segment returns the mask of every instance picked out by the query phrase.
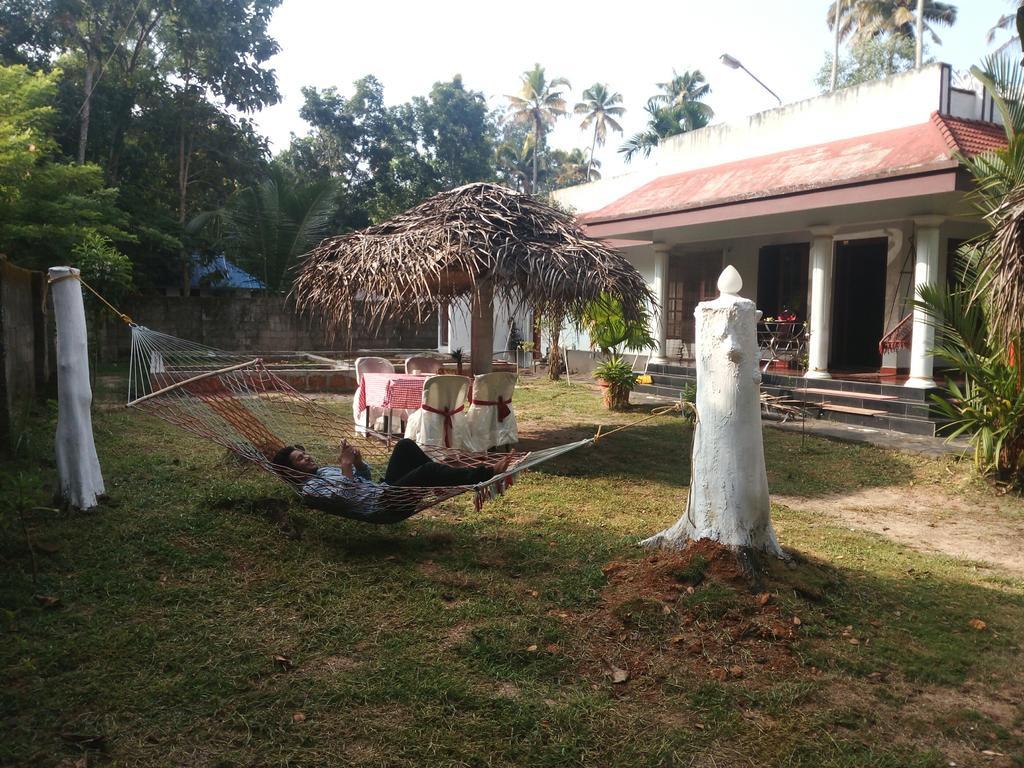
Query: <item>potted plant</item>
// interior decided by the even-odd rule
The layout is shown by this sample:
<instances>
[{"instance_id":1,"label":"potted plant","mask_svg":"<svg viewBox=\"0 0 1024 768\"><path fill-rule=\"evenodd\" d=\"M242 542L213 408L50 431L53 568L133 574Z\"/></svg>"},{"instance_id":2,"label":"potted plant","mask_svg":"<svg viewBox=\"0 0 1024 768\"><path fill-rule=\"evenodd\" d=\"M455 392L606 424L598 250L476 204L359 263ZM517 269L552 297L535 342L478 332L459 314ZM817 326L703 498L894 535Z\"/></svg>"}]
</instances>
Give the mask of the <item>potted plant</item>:
<instances>
[{"instance_id":1,"label":"potted plant","mask_svg":"<svg viewBox=\"0 0 1024 768\"><path fill-rule=\"evenodd\" d=\"M598 364L594 369L593 375L604 389L604 403L607 408L614 411L625 410L629 404L629 394L636 385L637 374L633 372L632 367L617 355L613 355Z\"/></svg>"},{"instance_id":2,"label":"potted plant","mask_svg":"<svg viewBox=\"0 0 1024 768\"><path fill-rule=\"evenodd\" d=\"M463 375L464 369L463 367L464 363L464 352L461 347L455 349L450 352L451 359L456 363L458 375Z\"/></svg>"}]
</instances>

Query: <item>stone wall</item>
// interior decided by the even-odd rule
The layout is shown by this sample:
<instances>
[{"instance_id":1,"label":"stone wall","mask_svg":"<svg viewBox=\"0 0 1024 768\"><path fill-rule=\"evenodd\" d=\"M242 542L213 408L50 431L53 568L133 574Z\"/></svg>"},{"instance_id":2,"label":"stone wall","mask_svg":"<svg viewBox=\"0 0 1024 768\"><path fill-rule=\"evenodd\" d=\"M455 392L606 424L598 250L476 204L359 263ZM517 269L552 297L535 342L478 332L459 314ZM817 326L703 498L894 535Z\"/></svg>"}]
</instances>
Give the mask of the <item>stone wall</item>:
<instances>
[{"instance_id":1,"label":"stone wall","mask_svg":"<svg viewBox=\"0 0 1024 768\"><path fill-rule=\"evenodd\" d=\"M420 326L390 324L372 334L357 317L351 340L345 334L331 340L320 323L299 317L283 296L241 296L223 295L183 297L145 296L124 303L122 309L136 322L156 331L223 350L267 353L281 351L337 351L396 348L411 349L432 349L436 347L437 327L436 314ZM127 358L130 353L130 334L112 315L105 320L103 354L106 360Z\"/></svg>"},{"instance_id":2,"label":"stone wall","mask_svg":"<svg viewBox=\"0 0 1024 768\"><path fill-rule=\"evenodd\" d=\"M24 413L35 398L49 395L52 358L50 353L52 342L49 338L42 302L46 275L13 266L0 255L0 451L12 445L20 416Z\"/></svg>"}]
</instances>

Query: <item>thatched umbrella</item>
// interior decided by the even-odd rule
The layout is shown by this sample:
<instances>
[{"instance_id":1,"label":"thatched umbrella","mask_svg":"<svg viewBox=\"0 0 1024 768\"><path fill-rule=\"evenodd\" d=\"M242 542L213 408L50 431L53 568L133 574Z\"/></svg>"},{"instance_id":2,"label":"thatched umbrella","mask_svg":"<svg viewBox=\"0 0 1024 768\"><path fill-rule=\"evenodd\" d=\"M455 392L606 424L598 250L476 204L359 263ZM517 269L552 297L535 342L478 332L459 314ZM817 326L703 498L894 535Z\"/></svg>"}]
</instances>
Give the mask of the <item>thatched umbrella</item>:
<instances>
[{"instance_id":1,"label":"thatched umbrella","mask_svg":"<svg viewBox=\"0 0 1024 768\"><path fill-rule=\"evenodd\" d=\"M583 234L572 215L524 194L491 183L476 183L438 194L382 224L324 240L307 255L293 288L299 310L320 316L332 333L348 328L357 314L377 328L386 319L426 320L436 308L457 297L472 296L472 364L474 374L490 371L493 339L493 300L496 295L550 317L573 317L604 292L620 300L627 319L638 319L652 296L642 276L618 251Z\"/></svg>"}]
</instances>

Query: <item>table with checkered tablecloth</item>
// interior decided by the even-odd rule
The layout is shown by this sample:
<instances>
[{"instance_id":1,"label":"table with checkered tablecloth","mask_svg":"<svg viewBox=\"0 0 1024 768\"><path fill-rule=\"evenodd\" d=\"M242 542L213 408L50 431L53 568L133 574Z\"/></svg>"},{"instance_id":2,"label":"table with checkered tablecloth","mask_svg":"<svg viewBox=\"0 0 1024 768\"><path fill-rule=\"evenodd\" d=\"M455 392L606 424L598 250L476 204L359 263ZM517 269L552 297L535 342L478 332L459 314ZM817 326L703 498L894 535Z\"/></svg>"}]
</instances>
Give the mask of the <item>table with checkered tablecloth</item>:
<instances>
[{"instance_id":1,"label":"table with checkered tablecloth","mask_svg":"<svg viewBox=\"0 0 1024 768\"><path fill-rule=\"evenodd\" d=\"M414 410L421 407L423 384L431 376L427 374L380 373L364 373L360 381L359 410L364 411L370 406L386 409L399 409Z\"/></svg>"}]
</instances>

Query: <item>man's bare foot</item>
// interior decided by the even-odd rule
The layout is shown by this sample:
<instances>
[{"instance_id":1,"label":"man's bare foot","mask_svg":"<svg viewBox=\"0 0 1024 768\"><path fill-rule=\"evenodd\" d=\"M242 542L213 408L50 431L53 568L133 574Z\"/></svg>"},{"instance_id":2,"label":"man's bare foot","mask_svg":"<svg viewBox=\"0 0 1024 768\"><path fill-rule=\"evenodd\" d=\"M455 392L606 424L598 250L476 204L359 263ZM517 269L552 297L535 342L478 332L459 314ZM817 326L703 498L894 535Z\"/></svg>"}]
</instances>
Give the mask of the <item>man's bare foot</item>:
<instances>
[{"instance_id":1,"label":"man's bare foot","mask_svg":"<svg viewBox=\"0 0 1024 768\"><path fill-rule=\"evenodd\" d=\"M512 462L513 454L507 454L493 466L494 475L500 475L507 471Z\"/></svg>"}]
</instances>

